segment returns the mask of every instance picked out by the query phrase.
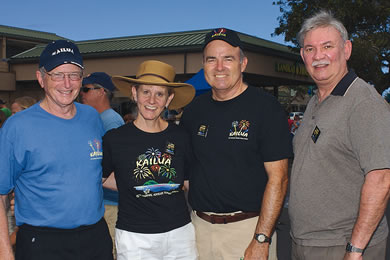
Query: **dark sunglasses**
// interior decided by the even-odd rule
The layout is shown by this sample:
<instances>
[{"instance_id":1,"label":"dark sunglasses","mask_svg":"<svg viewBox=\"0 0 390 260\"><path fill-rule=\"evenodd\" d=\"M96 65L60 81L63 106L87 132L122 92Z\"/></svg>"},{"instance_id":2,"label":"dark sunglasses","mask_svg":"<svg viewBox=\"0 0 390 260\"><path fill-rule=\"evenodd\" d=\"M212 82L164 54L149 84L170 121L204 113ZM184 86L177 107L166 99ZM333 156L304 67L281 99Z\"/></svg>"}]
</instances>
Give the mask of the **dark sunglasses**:
<instances>
[{"instance_id":1,"label":"dark sunglasses","mask_svg":"<svg viewBox=\"0 0 390 260\"><path fill-rule=\"evenodd\" d=\"M81 90L82 92L86 93L90 90L101 89L100 87L91 87L93 88L82 87Z\"/></svg>"}]
</instances>

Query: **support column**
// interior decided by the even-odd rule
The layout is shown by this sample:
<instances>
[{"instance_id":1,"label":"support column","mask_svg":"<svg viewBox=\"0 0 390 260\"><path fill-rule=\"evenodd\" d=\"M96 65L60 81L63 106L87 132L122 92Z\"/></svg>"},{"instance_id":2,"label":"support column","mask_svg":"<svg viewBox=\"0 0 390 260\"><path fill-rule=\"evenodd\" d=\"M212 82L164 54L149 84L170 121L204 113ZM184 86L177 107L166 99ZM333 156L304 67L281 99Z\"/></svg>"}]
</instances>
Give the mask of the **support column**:
<instances>
[{"instance_id":1,"label":"support column","mask_svg":"<svg viewBox=\"0 0 390 260\"><path fill-rule=\"evenodd\" d=\"M9 72L9 68L6 55L6 37L2 37L1 40L0 47L1 45L0 60L0 72Z\"/></svg>"}]
</instances>

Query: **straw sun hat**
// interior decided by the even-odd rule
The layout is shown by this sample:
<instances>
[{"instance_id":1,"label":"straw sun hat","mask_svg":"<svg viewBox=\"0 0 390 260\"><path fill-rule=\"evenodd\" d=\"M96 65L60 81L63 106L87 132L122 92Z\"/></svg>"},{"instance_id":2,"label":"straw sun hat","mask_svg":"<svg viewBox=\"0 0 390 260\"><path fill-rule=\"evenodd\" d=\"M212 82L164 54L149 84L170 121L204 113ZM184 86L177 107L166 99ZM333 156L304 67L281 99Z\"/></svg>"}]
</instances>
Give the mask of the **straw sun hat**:
<instances>
[{"instance_id":1,"label":"straw sun hat","mask_svg":"<svg viewBox=\"0 0 390 260\"><path fill-rule=\"evenodd\" d=\"M191 102L195 95L195 90L193 86L189 84L185 83L174 83L175 73L174 69L171 65L155 60L149 60L140 64L137 74L135 79L127 77L119 76L113 76L112 79L113 82L119 91L123 93L123 94L132 98L131 88L136 85L154 85L171 87L173 90L175 95L168 107L168 109L173 110L177 109L182 108Z\"/></svg>"}]
</instances>

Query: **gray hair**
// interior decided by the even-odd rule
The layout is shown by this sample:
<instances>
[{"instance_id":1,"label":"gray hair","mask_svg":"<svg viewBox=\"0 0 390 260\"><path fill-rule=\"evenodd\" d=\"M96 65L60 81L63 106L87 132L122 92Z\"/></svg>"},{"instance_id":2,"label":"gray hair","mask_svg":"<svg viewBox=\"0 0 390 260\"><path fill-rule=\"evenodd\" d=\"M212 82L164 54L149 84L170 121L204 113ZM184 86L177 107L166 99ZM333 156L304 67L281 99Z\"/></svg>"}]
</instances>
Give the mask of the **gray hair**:
<instances>
[{"instance_id":1,"label":"gray hair","mask_svg":"<svg viewBox=\"0 0 390 260\"><path fill-rule=\"evenodd\" d=\"M101 85L97 83L96 83L91 84L95 87L100 88L102 88L106 94L106 96L111 103L112 100L114 95L112 94L114 93L109 90L105 88Z\"/></svg>"},{"instance_id":2,"label":"gray hair","mask_svg":"<svg viewBox=\"0 0 390 260\"><path fill-rule=\"evenodd\" d=\"M299 44L302 48L304 45L304 39L307 33L312 30L321 27L326 27L331 26L335 28L336 30L340 32L340 36L342 37L343 41L344 42L348 40L348 33L346 29L342 23L332 15L332 13L328 11L320 11L309 18L305 20L300 30L297 35L297 39L299 43Z\"/></svg>"},{"instance_id":3,"label":"gray hair","mask_svg":"<svg viewBox=\"0 0 390 260\"><path fill-rule=\"evenodd\" d=\"M240 47L240 63L242 63L245 57L246 57L242 49Z\"/></svg>"},{"instance_id":4,"label":"gray hair","mask_svg":"<svg viewBox=\"0 0 390 260\"><path fill-rule=\"evenodd\" d=\"M43 66L39 68L40 73L42 78L44 78L44 77L46 73L46 71L44 67Z\"/></svg>"}]
</instances>

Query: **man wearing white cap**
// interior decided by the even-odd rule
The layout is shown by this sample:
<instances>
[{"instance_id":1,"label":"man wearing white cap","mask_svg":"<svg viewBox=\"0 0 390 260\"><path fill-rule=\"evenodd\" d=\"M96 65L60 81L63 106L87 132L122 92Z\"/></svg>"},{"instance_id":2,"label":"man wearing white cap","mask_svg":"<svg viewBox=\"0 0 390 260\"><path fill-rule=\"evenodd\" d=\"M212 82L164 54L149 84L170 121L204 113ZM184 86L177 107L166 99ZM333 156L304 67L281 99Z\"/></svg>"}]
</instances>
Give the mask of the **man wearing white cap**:
<instances>
[{"instance_id":1,"label":"man wearing white cap","mask_svg":"<svg viewBox=\"0 0 390 260\"><path fill-rule=\"evenodd\" d=\"M103 218L102 186L101 182L102 172L101 163L102 155L101 138L104 132L102 123L98 113L91 107L74 102L80 91L83 72L83 63L81 55L76 45L68 41L58 40L47 45L40 57L39 68L36 74L39 83L45 92L44 100L12 116L3 127L0 136L0 173L0 192L2 199L0 203L0 259L14 259L8 238L6 217L4 207L4 199L9 191L15 190L15 211L16 223L20 228L17 238L15 259L37 260L70 259L112 259L112 245L107 226Z\"/></svg>"}]
</instances>

